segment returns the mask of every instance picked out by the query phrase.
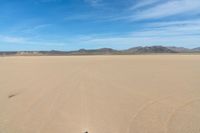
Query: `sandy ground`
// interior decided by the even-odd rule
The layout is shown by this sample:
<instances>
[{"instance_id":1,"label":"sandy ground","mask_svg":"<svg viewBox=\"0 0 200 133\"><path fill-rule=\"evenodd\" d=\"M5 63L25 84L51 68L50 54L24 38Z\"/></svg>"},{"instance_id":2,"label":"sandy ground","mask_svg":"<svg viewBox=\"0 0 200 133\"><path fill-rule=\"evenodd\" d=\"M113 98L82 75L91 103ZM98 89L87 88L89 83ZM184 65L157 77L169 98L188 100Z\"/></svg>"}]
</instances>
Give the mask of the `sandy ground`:
<instances>
[{"instance_id":1,"label":"sandy ground","mask_svg":"<svg viewBox=\"0 0 200 133\"><path fill-rule=\"evenodd\" d=\"M44 57L0 57L0 133L84 133L86 130L89 133L200 133L200 55L147 55L143 56L98 56Z\"/></svg>"}]
</instances>

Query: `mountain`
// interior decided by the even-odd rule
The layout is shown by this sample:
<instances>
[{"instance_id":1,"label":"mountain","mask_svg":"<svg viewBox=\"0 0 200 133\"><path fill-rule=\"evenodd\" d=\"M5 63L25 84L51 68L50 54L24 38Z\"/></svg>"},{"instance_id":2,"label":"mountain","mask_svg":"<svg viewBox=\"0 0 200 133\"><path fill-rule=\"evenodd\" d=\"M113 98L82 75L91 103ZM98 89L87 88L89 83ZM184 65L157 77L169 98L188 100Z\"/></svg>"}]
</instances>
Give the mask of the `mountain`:
<instances>
[{"instance_id":1,"label":"mountain","mask_svg":"<svg viewBox=\"0 0 200 133\"><path fill-rule=\"evenodd\" d=\"M147 47L134 47L129 49L123 50L117 50L109 48L91 49L82 49L75 51L59 51L55 50L49 51L11 51L13 52L8 51L4 52L0 52L0 56L15 56L13 55L20 56L31 56L44 55L51 56L70 55L128 55L141 54L145 54L164 53L169 53L173 54L178 53L200 53L200 46L199 48L189 49L182 47L173 47L155 46L149 46Z\"/></svg>"},{"instance_id":2,"label":"mountain","mask_svg":"<svg viewBox=\"0 0 200 133\"><path fill-rule=\"evenodd\" d=\"M5 56L16 55L18 53L15 51L1 51L0 54L0 56Z\"/></svg>"},{"instance_id":3,"label":"mountain","mask_svg":"<svg viewBox=\"0 0 200 133\"><path fill-rule=\"evenodd\" d=\"M181 47L166 47L169 49L177 52L182 53L192 52L192 50L187 48Z\"/></svg>"},{"instance_id":4,"label":"mountain","mask_svg":"<svg viewBox=\"0 0 200 133\"><path fill-rule=\"evenodd\" d=\"M198 47L191 50L194 50L192 51L200 52L200 47Z\"/></svg>"},{"instance_id":5,"label":"mountain","mask_svg":"<svg viewBox=\"0 0 200 133\"><path fill-rule=\"evenodd\" d=\"M167 47L159 46L153 46L149 47L136 47L125 50L123 51L130 54L138 54L153 53L178 53L178 52Z\"/></svg>"},{"instance_id":6,"label":"mountain","mask_svg":"<svg viewBox=\"0 0 200 133\"><path fill-rule=\"evenodd\" d=\"M115 50L110 48L102 48L100 49L93 49L91 50L81 49L77 51L73 51L67 52L68 54L77 55L105 55L109 54L107 55L112 54L120 54L120 51Z\"/></svg>"}]
</instances>

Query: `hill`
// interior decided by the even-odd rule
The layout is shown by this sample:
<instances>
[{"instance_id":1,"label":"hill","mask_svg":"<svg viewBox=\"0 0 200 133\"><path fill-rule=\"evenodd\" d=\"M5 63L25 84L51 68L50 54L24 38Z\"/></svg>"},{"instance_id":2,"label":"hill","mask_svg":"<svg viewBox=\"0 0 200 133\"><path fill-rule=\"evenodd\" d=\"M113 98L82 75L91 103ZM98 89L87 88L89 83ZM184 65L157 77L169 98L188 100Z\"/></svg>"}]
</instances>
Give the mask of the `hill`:
<instances>
[{"instance_id":1,"label":"hill","mask_svg":"<svg viewBox=\"0 0 200 133\"><path fill-rule=\"evenodd\" d=\"M192 49L190 49L182 47L173 47L155 46L149 46L147 47L135 47L124 50L117 50L109 48L91 49L82 49L75 51L59 51L55 50L49 51L0 51L0 56L15 56L13 55L20 56L44 56L42 55L51 56L70 55L125 55L144 54L156 54L169 53L173 54L180 53L200 53L200 47Z\"/></svg>"},{"instance_id":2,"label":"hill","mask_svg":"<svg viewBox=\"0 0 200 133\"><path fill-rule=\"evenodd\" d=\"M154 53L177 53L177 51L170 49L166 47L160 46L153 46L149 47L136 47L125 50L123 52L130 54L139 54Z\"/></svg>"}]
</instances>

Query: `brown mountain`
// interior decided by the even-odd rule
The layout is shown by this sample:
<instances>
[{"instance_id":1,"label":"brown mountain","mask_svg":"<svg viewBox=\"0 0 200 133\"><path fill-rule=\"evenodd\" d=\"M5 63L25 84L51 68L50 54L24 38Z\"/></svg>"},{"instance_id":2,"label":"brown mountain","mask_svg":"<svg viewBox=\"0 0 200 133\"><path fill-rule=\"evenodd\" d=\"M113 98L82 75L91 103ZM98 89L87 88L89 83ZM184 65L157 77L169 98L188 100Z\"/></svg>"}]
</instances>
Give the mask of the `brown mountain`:
<instances>
[{"instance_id":1,"label":"brown mountain","mask_svg":"<svg viewBox=\"0 0 200 133\"><path fill-rule=\"evenodd\" d=\"M153 46L149 47L136 47L125 50L123 51L130 54L138 54L153 53L178 53L178 52L167 47L159 46Z\"/></svg>"},{"instance_id":2,"label":"brown mountain","mask_svg":"<svg viewBox=\"0 0 200 133\"><path fill-rule=\"evenodd\" d=\"M146 54L163 53L184 53L200 53L200 46L199 48L189 49L182 47L173 47L155 46L150 46L146 47L134 47L129 49L123 50L117 50L109 48L93 49L82 49L75 51L59 51L55 50L49 51L5 51L0 52L0 55L3 56L13 56L11 55L23 56L32 55L30 56L39 55L57 56L62 55L124 55L141 54Z\"/></svg>"}]
</instances>

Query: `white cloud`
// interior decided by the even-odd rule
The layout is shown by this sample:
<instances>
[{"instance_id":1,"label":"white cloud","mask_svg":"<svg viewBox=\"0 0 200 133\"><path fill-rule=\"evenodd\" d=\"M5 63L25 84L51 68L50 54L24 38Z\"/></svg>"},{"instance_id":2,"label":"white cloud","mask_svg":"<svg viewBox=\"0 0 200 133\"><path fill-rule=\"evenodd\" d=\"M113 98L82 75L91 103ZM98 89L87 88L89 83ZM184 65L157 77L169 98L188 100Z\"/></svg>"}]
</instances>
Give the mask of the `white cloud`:
<instances>
[{"instance_id":1,"label":"white cloud","mask_svg":"<svg viewBox=\"0 0 200 133\"><path fill-rule=\"evenodd\" d=\"M139 21L144 20L163 19L167 17L177 16L181 16L181 15L187 18L197 17L198 14L200 14L200 0L139 0L135 5L129 6L131 7L123 10L125 11L120 12L117 14L113 14L109 16L106 13L104 17L104 20L109 21L118 21L123 20L131 22ZM97 0L85 0L91 2ZM107 16L108 16L106 19L105 18L105 16Z\"/></svg>"},{"instance_id":2,"label":"white cloud","mask_svg":"<svg viewBox=\"0 0 200 133\"><path fill-rule=\"evenodd\" d=\"M19 44L29 46L33 45L48 46L64 46L65 44L64 42L60 42L56 40L57 41L53 40L55 41L51 40L36 40L32 38L18 37L14 36L0 35L0 42L8 44Z\"/></svg>"},{"instance_id":3,"label":"white cloud","mask_svg":"<svg viewBox=\"0 0 200 133\"><path fill-rule=\"evenodd\" d=\"M27 39L22 37L9 36L1 35L0 34L0 39L2 42L11 43L19 43L17 44L22 43L26 42Z\"/></svg>"},{"instance_id":4,"label":"white cloud","mask_svg":"<svg viewBox=\"0 0 200 133\"><path fill-rule=\"evenodd\" d=\"M162 27L175 26L173 25L179 26L177 25L181 26L190 25L197 26L197 29L199 24L200 26L200 19L195 19L193 20L185 20L179 21L181 20L177 21L173 21L163 22L158 22L148 23L147 26L156 27Z\"/></svg>"},{"instance_id":5,"label":"white cloud","mask_svg":"<svg viewBox=\"0 0 200 133\"><path fill-rule=\"evenodd\" d=\"M86 0L84 1L88 3L92 6L97 6L101 5L102 0Z\"/></svg>"},{"instance_id":6,"label":"white cloud","mask_svg":"<svg viewBox=\"0 0 200 133\"><path fill-rule=\"evenodd\" d=\"M77 39L73 41L72 42L72 43L81 44L82 47L85 48L96 48L109 47L119 49L123 49L138 46L143 46L160 45L167 46L192 47L199 47L200 37L196 35L190 36L189 35L187 36L181 37L183 36L173 36L169 37L165 36L162 37L158 36L153 36L144 35L146 34L145 31L143 35L141 34L140 36L136 36L129 34L125 35L127 36L122 36L104 37L96 37L92 38L88 37L88 39ZM155 32L154 32L155 34L157 33Z\"/></svg>"},{"instance_id":7,"label":"white cloud","mask_svg":"<svg viewBox=\"0 0 200 133\"><path fill-rule=\"evenodd\" d=\"M134 5L129 9L133 10L144 7L150 5L154 4L162 0L141 0L136 4Z\"/></svg>"},{"instance_id":8,"label":"white cloud","mask_svg":"<svg viewBox=\"0 0 200 133\"><path fill-rule=\"evenodd\" d=\"M80 14L76 15L69 15L64 18L65 21L73 21L76 20L74 21L81 20L85 20L93 18L94 16L90 14Z\"/></svg>"},{"instance_id":9,"label":"white cloud","mask_svg":"<svg viewBox=\"0 0 200 133\"><path fill-rule=\"evenodd\" d=\"M134 33L136 34L134 35L140 36L138 35L147 36L180 36L195 35L196 34L200 35L200 21L198 20L193 20L195 21L189 20L191 21L178 21L166 22L162 22L152 23L148 24L148 27L146 27L146 30Z\"/></svg>"},{"instance_id":10,"label":"white cloud","mask_svg":"<svg viewBox=\"0 0 200 133\"><path fill-rule=\"evenodd\" d=\"M196 21L183 21L184 26L178 25L183 23L181 21L171 22L167 22L157 23L158 27L153 23L147 27L146 28L146 29L142 31L138 31L130 33L127 33L123 35L90 35L76 38L76 39L71 40L71 43L77 44L81 44L83 47L88 48L112 47L115 48L122 49L130 47L139 46L159 45L172 46L178 46L183 47L181 46L190 47L199 47L200 45L200 23L197 19Z\"/></svg>"},{"instance_id":11,"label":"white cloud","mask_svg":"<svg viewBox=\"0 0 200 133\"><path fill-rule=\"evenodd\" d=\"M24 27L20 29L22 31L20 32L28 33L32 33L40 30L48 27L52 25L53 24L39 24L41 25L36 25L31 27L29 26L28 26L24 28Z\"/></svg>"},{"instance_id":12,"label":"white cloud","mask_svg":"<svg viewBox=\"0 0 200 133\"><path fill-rule=\"evenodd\" d=\"M179 15L184 13L193 14L200 13L200 1L198 0L170 0L170 1L157 5L149 9L145 9L141 11L136 13L136 15L133 15L134 20L152 19L155 19L162 18L175 15Z\"/></svg>"}]
</instances>

